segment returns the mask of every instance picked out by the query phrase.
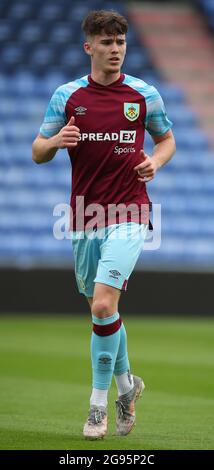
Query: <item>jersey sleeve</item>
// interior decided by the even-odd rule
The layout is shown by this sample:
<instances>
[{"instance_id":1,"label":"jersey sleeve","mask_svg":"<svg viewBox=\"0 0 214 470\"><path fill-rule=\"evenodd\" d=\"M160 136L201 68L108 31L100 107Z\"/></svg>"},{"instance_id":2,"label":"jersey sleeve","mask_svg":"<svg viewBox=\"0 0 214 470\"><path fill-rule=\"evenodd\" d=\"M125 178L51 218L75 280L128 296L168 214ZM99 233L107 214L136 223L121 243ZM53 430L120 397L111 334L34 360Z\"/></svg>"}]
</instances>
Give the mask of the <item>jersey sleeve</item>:
<instances>
[{"instance_id":1,"label":"jersey sleeve","mask_svg":"<svg viewBox=\"0 0 214 470\"><path fill-rule=\"evenodd\" d=\"M65 111L66 102L66 98L63 87L62 85L61 87L57 88L52 96L47 108L44 118L43 122L40 128L40 134L45 137L49 138L58 133L61 129L61 128L65 126L67 122Z\"/></svg>"},{"instance_id":2,"label":"jersey sleeve","mask_svg":"<svg viewBox=\"0 0 214 470\"><path fill-rule=\"evenodd\" d=\"M166 112L165 108L164 103L159 93L156 88L152 86L150 92L146 98L146 106L147 108L145 124L146 129L150 134L152 136L156 136L165 134L169 130L170 130L173 124L168 118Z\"/></svg>"}]
</instances>

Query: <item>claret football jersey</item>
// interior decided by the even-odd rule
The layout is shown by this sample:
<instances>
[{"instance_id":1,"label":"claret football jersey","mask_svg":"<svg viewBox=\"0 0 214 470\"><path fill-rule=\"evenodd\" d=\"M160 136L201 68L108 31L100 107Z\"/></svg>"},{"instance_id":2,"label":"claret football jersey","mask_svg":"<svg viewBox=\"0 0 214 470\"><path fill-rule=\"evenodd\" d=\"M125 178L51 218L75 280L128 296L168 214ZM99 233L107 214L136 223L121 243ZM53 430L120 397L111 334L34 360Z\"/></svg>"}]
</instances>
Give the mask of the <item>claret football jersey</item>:
<instances>
[{"instance_id":1,"label":"claret football jersey","mask_svg":"<svg viewBox=\"0 0 214 470\"><path fill-rule=\"evenodd\" d=\"M81 136L77 146L68 150L72 166L72 186L71 203L73 218L71 226L73 230L81 230L83 225L88 227L94 215L93 210L95 204L99 205L105 214L105 226L112 223L109 208L121 205L126 208L132 205L140 210L140 223L148 223L149 217L149 211L143 209L150 206L145 184L138 181L138 173L132 169L142 161L139 150L143 149L145 129L153 136L163 135L173 126L167 116L161 96L155 88L142 80L122 73L118 80L106 86L96 83L89 75L60 86L54 93L49 103L40 132L42 136L48 138L58 133L62 127L66 125L73 115L75 119L75 125L79 127ZM84 203L84 220L78 214L83 203ZM128 221L136 221L132 210L128 215Z\"/></svg>"}]
</instances>

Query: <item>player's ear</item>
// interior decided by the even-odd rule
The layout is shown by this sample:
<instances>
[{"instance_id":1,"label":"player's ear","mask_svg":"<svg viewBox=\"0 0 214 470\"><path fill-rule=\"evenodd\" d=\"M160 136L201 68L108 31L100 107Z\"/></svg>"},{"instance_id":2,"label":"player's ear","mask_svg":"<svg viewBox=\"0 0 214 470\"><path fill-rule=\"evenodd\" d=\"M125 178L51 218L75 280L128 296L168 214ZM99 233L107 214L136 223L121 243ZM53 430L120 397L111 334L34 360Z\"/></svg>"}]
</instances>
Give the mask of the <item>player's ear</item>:
<instances>
[{"instance_id":1,"label":"player's ear","mask_svg":"<svg viewBox=\"0 0 214 470\"><path fill-rule=\"evenodd\" d=\"M83 46L84 47L84 51L87 52L85 53L91 56L92 55L91 44L90 42L85 42Z\"/></svg>"}]
</instances>

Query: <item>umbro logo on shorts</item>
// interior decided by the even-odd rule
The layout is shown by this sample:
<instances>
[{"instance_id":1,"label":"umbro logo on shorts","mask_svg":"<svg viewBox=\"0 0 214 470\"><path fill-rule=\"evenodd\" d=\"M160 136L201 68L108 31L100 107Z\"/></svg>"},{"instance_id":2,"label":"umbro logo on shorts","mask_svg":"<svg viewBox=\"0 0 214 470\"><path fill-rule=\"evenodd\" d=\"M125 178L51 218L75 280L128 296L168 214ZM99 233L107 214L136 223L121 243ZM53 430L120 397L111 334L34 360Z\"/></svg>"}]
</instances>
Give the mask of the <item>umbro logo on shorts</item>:
<instances>
[{"instance_id":1,"label":"umbro logo on shorts","mask_svg":"<svg viewBox=\"0 0 214 470\"><path fill-rule=\"evenodd\" d=\"M110 270L109 273L111 273L110 277L112 277L116 279L118 279L118 278L121 274L119 271L115 270Z\"/></svg>"}]
</instances>

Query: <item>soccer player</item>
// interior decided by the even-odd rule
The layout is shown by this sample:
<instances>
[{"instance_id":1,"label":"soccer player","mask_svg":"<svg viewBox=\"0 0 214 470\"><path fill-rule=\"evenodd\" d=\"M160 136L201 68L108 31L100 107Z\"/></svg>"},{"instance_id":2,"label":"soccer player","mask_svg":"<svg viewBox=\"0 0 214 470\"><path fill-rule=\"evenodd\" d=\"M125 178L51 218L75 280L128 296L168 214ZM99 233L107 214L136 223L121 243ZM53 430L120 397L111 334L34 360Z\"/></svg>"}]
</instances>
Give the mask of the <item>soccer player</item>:
<instances>
[{"instance_id":1,"label":"soccer player","mask_svg":"<svg viewBox=\"0 0 214 470\"><path fill-rule=\"evenodd\" d=\"M145 183L153 179L160 167L170 160L175 150L175 142L171 128L172 124L167 117L163 102L157 90L140 79L121 73L121 69L126 53L126 35L128 28L127 20L115 11L98 10L89 12L82 25L85 35L84 50L91 58L91 73L59 87L52 96L39 134L33 143L33 160L37 163L44 163L52 160L58 149L67 147L72 166L72 192L71 201L72 215L71 226L72 240L75 262L75 271L79 292L85 295L91 308L93 328L91 339L92 376L93 380L88 419L84 426L83 433L86 438L97 439L104 437L107 431L107 395L114 375L118 391L118 398L116 402L116 431L118 435L128 435L135 423L135 402L141 395L145 385L141 378L131 373L127 349L127 337L125 327L118 312L118 305L121 291L126 289L128 280L143 247L149 223L149 201ZM154 149L152 157L145 154L143 148L145 129L149 132L154 142ZM93 211L100 214L94 225ZM84 210L82 210L82 199L84 199ZM118 206L123 212L117 213ZM114 210L116 205L116 219Z\"/></svg>"}]
</instances>

